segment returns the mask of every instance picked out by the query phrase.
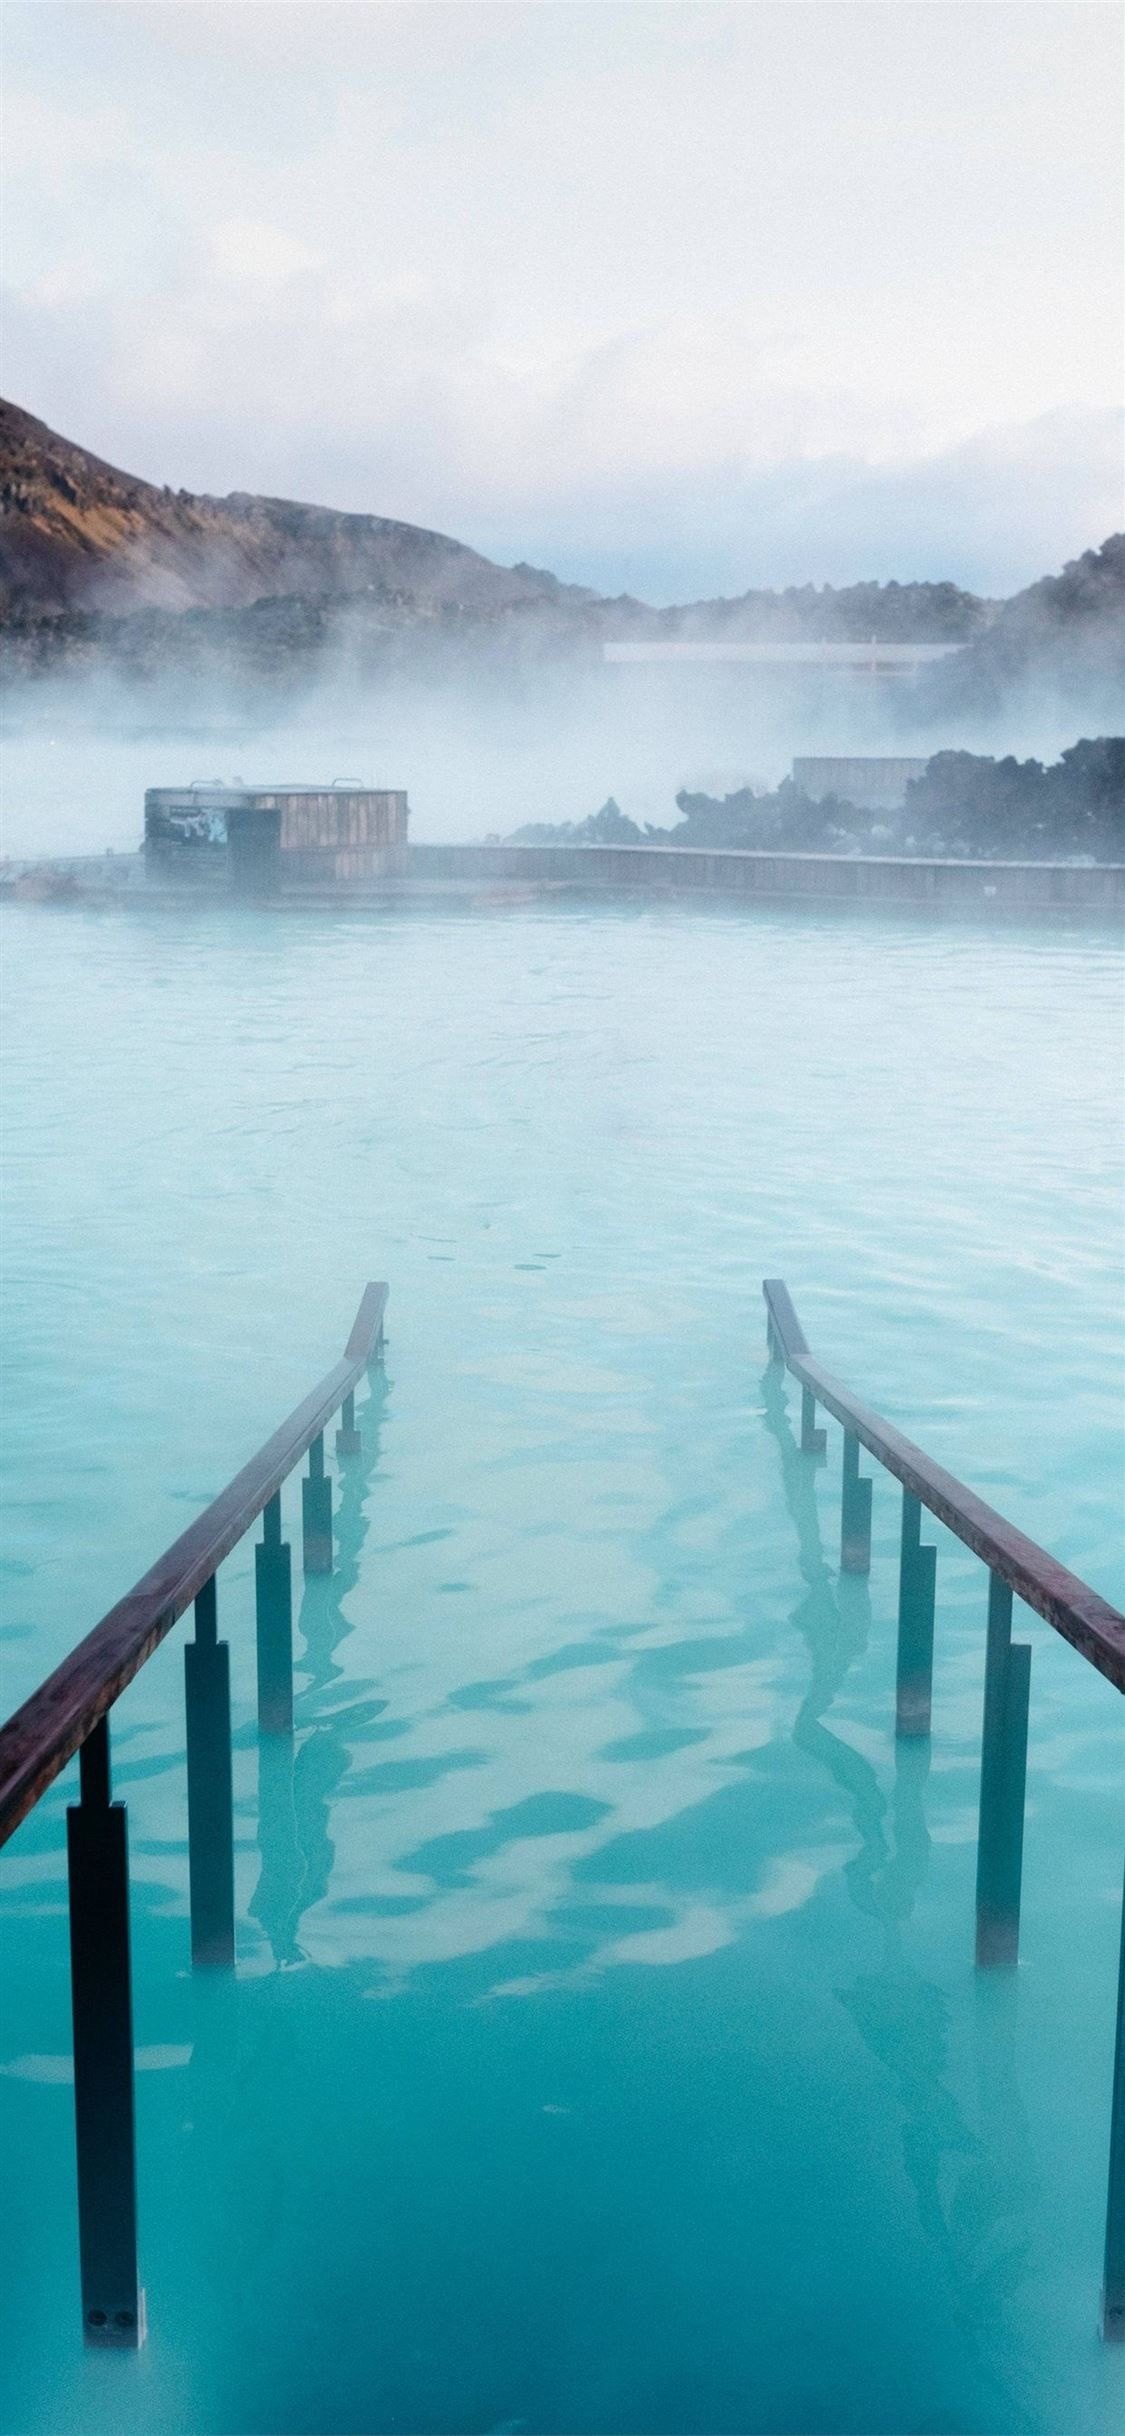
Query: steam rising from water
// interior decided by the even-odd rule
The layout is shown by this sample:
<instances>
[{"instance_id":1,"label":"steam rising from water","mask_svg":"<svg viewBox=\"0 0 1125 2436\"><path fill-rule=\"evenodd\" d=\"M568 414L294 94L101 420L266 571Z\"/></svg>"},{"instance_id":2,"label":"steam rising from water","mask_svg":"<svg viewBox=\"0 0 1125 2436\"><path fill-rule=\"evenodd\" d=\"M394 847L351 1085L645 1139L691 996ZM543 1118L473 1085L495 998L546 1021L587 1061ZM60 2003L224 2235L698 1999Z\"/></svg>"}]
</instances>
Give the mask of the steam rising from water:
<instances>
[{"instance_id":1,"label":"steam rising from water","mask_svg":"<svg viewBox=\"0 0 1125 2436\"><path fill-rule=\"evenodd\" d=\"M1053 760L1077 735L1105 728L1097 705L1029 688L991 715L927 717L912 680L825 672L786 673L720 665L592 667L570 663L500 672L492 664L422 680L407 676L372 687L329 683L292 707L235 696L188 715L167 693L152 702L99 681L23 690L11 698L3 751L0 850L14 856L133 850L140 841L145 786L219 777L252 781L355 779L408 789L414 838L461 841L508 833L526 822L582 819L611 795L635 821L671 825L679 788L723 794L748 784L762 792L788 773L794 755L809 753L929 753L949 747Z\"/></svg>"}]
</instances>

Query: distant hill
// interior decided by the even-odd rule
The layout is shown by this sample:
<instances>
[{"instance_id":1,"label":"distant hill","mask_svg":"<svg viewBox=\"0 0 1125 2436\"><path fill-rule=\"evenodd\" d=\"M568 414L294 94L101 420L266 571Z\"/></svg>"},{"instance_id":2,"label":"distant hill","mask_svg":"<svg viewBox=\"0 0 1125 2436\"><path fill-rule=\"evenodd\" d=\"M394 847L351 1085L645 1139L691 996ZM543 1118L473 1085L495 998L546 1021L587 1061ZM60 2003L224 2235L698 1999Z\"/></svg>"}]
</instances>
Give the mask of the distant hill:
<instances>
[{"instance_id":1,"label":"distant hill","mask_svg":"<svg viewBox=\"0 0 1125 2436\"><path fill-rule=\"evenodd\" d=\"M982 634L928 677L926 689L941 714L990 712L1023 692L1052 693L1103 706L1109 716L1119 720L1125 696L1125 534L1117 534L1064 567L1059 575L1045 577L1001 604Z\"/></svg>"},{"instance_id":2,"label":"distant hill","mask_svg":"<svg viewBox=\"0 0 1125 2436\"><path fill-rule=\"evenodd\" d=\"M783 643L800 641L965 643L986 630L999 605L948 582L892 582L861 582L845 587L801 585L779 591L751 590L737 597L712 599L659 613L685 640L700 636L714 642L748 640Z\"/></svg>"},{"instance_id":3,"label":"distant hill","mask_svg":"<svg viewBox=\"0 0 1125 2436\"><path fill-rule=\"evenodd\" d=\"M76 609L120 615L146 610L241 609L268 597L352 597L372 590L422 614L451 605L483 615L530 604L592 601L596 596L528 568L503 569L446 536L388 519L238 493L220 498L157 487L107 464L14 405L0 401L0 602L6 610L39 613Z\"/></svg>"},{"instance_id":4,"label":"distant hill","mask_svg":"<svg viewBox=\"0 0 1125 2436\"><path fill-rule=\"evenodd\" d=\"M949 583L810 585L659 609L625 596L613 600L524 564L505 569L448 536L389 519L237 492L221 498L156 486L111 466L16 406L0 403L0 647L8 681L88 674L107 675L126 686L297 692L332 675L352 684L455 651L515 663L574 655L597 661L606 641L765 642L946 642L964 646L919 683L917 701L929 719L991 702L1017 675L1096 670L1099 685L1120 652L1125 543L1121 537L1007 603L988 602Z\"/></svg>"}]
</instances>

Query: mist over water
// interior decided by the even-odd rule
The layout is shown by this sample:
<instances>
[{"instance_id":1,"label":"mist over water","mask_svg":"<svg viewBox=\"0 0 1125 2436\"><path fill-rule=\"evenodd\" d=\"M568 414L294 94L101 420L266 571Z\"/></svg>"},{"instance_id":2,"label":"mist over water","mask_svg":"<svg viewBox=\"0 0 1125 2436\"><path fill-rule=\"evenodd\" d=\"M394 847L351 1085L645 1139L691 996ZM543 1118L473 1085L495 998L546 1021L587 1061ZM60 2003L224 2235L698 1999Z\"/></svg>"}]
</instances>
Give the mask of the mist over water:
<instances>
[{"instance_id":1,"label":"mist over water","mask_svg":"<svg viewBox=\"0 0 1125 2436\"><path fill-rule=\"evenodd\" d=\"M407 789L415 839L467 841L539 821L581 820L612 795L631 819L673 826L678 789L716 794L775 786L800 754L929 754L948 747L1052 760L1081 733L1102 732L1104 706L1046 686L1013 691L998 709L951 717L927 708L916 681L819 670L811 677L705 663L593 666L581 661L530 664L504 674L483 658L479 665L365 688L333 683L295 694L291 704L238 692L181 696L160 688L151 699L94 681L10 690L0 751L0 851L16 857L135 849L141 838L145 787L208 778L329 782L338 777Z\"/></svg>"}]
</instances>

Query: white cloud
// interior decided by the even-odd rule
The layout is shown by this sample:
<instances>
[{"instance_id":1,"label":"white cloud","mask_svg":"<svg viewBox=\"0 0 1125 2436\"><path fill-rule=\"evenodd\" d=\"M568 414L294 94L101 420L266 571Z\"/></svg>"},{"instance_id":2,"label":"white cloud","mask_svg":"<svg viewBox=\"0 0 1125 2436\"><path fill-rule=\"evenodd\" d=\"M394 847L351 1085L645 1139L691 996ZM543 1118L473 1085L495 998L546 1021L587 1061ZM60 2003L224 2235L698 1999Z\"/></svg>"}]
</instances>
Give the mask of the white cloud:
<instances>
[{"instance_id":1,"label":"white cloud","mask_svg":"<svg viewBox=\"0 0 1125 2436\"><path fill-rule=\"evenodd\" d=\"M154 478L214 490L260 487L401 516L616 587L713 591L825 570L947 572L997 588L1101 534L1114 487L1111 418L1121 396L1120 145L1113 75L1121 38L1111 12L1062 5L653 7L436 6L28 10L14 3L17 84L29 116L48 112L50 144L25 143L8 191L8 383L37 413ZM53 117L65 17L70 74L82 73L93 140L68 109Z\"/></svg>"},{"instance_id":2,"label":"white cloud","mask_svg":"<svg viewBox=\"0 0 1125 2436\"><path fill-rule=\"evenodd\" d=\"M31 178L62 183L91 168L102 167L117 160L128 137L128 116L119 108L107 105L87 108L8 77L0 89L0 127L6 179Z\"/></svg>"},{"instance_id":3,"label":"white cloud","mask_svg":"<svg viewBox=\"0 0 1125 2436\"><path fill-rule=\"evenodd\" d=\"M209 233L209 267L220 280L268 294L285 285L300 273L317 269L324 262L321 254L298 238L271 223L250 219L232 219L214 226Z\"/></svg>"}]
</instances>

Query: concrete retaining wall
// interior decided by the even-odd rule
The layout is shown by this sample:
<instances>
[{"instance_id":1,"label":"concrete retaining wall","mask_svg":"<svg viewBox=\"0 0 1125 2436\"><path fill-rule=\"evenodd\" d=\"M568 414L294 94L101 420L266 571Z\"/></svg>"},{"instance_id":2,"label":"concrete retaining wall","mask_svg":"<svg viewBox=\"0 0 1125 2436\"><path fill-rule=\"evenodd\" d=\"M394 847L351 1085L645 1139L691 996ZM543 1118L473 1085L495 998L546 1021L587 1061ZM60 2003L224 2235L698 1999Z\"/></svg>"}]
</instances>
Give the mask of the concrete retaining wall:
<instances>
[{"instance_id":1,"label":"concrete retaining wall","mask_svg":"<svg viewBox=\"0 0 1125 2436\"><path fill-rule=\"evenodd\" d=\"M408 886L519 887L548 890L640 890L651 894L720 892L745 898L917 904L977 910L1085 909L1106 915L1125 908L1125 864L1090 866L1052 863L944 861L642 847L517 846L453 846L412 843L407 856Z\"/></svg>"},{"instance_id":2,"label":"concrete retaining wall","mask_svg":"<svg viewBox=\"0 0 1125 2436\"><path fill-rule=\"evenodd\" d=\"M986 914L1035 914L1115 920L1125 915L1125 864L1091 866L1045 863L934 861L678 849L547 846L469 846L414 844L403 850L284 857L287 881L273 902L364 903L432 895L458 898L625 891L659 898L712 895L746 900L913 906ZM25 860L0 863L0 897L50 898L136 895L169 901L230 890L225 869L216 883L203 854L191 857L190 886L182 864L174 875L152 872L143 853Z\"/></svg>"}]
</instances>

